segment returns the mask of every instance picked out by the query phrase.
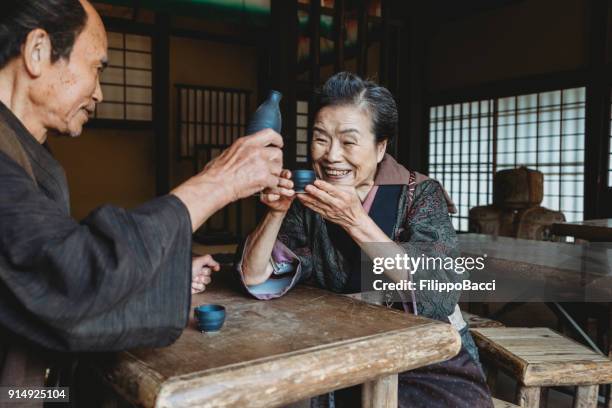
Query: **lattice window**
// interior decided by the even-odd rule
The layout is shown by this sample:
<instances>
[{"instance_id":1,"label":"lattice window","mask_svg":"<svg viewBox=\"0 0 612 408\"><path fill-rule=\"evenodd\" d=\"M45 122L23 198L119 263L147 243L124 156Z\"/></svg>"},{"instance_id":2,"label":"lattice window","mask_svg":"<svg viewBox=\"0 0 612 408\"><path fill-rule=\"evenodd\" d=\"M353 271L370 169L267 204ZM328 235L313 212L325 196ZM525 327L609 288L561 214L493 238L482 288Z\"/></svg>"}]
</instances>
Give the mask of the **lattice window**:
<instances>
[{"instance_id":1,"label":"lattice window","mask_svg":"<svg viewBox=\"0 0 612 408\"><path fill-rule=\"evenodd\" d=\"M297 101L296 134L296 161L299 163L304 163L308 161L308 118L309 106L307 101Z\"/></svg>"},{"instance_id":2,"label":"lattice window","mask_svg":"<svg viewBox=\"0 0 612 408\"><path fill-rule=\"evenodd\" d=\"M458 205L459 215L452 217L456 230L466 231L468 226L467 219L469 208L490 203L492 199L492 174L499 170L518 167L522 165L539 170L544 174L544 199L542 205L551 209L563 211L568 221L578 221L583 219L585 87L433 107L430 110L430 174L442 182Z\"/></svg>"},{"instance_id":3,"label":"lattice window","mask_svg":"<svg viewBox=\"0 0 612 408\"><path fill-rule=\"evenodd\" d=\"M236 89L182 85L177 85L177 112L178 158L192 161L195 173L199 172L208 162L216 157L239 137L244 135L249 113L249 91ZM196 233L196 239L202 243L221 243L238 242L243 235L242 210L241 201L226 206L210 217L206 222Z\"/></svg>"},{"instance_id":4,"label":"lattice window","mask_svg":"<svg viewBox=\"0 0 612 408\"><path fill-rule=\"evenodd\" d=\"M116 32L108 32L108 54L109 64L101 77L101 85L104 98L103 102L97 106L94 118L99 119L146 121L152 121L152 68L151 37L139 35L127 34Z\"/></svg>"},{"instance_id":5,"label":"lattice window","mask_svg":"<svg viewBox=\"0 0 612 408\"><path fill-rule=\"evenodd\" d=\"M204 150L211 150L210 159L214 157L213 153L218 153L239 137L244 135L249 112L249 91L243 90L224 88L177 85L178 95L178 113L177 130L179 144L178 149L180 159L193 159L197 170L197 155Z\"/></svg>"},{"instance_id":6,"label":"lattice window","mask_svg":"<svg viewBox=\"0 0 612 408\"><path fill-rule=\"evenodd\" d=\"M493 109L493 100L481 101L459 104L440 106L431 108L430 127L430 175L440 181L451 195L457 206L458 214L453 217L453 224L457 230L468 230L468 211L471 207L489 204L492 194L493 154L493 119L491 113Z\"/></svg>"}]
</instances>

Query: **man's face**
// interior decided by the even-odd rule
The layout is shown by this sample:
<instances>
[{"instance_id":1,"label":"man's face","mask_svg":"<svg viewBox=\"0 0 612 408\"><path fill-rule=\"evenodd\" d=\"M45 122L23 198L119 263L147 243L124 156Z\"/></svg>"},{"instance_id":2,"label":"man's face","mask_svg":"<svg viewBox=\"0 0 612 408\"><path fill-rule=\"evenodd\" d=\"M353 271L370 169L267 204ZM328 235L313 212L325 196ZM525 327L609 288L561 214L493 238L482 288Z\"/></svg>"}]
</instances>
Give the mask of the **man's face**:
<instances>
[{"instance_id":1,"label":"man's face","mask_svg":"<svg viewBox=\"0 0 612 408\"><path fill-rule=\"evenodd\" d=\"M84 6L88 15L87 23L75 42L69 59L61 58L54 63L49 64L35 85L36 89L32 90L34 102L41 110L43 123L47 129L54 129L62 133L75 137L81 134L83 126L94 111L97 103L101 102L103 97L99 82L101 73L106 64L107 58L107 39L104 27L99 17L91 5L85 2Z\"/></svg>"}]
</instances>

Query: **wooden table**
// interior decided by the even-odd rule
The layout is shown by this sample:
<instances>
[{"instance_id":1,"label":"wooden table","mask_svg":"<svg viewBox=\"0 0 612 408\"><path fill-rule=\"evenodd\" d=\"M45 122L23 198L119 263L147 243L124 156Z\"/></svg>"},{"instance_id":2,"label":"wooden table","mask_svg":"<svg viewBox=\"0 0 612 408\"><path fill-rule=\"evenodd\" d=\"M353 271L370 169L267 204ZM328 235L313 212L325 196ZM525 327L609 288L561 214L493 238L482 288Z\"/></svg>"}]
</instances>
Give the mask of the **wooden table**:
<instances>
[{"instance_id":1,"label":"wooden table","mask_svg":"<svg viewBox=\"0 0 612 408\"><path fill-rule=\"evenodd\" d=\"M612 299L612 244L603 243L581 244L541 241L514 238L481 234L458 234L459 248L463 256L479 257L486 254L485 267L484 272L496 273L497 275L510 274L517 277L526 282L555 281L579 285L581 281L598 282L599 286L592 291L599 290L604 300Z\"/></svg>"},{"instance_id":2,"label":"wooden table","mask_svg":"<svg viewBox=\"0 0 612 408\"><path fill-rule=\"evenodd\" d=\"M612 327L612 246L603 243L589 244L576 244L539 241L470 233L458 235L460 249L463 256L480 256L487 254L485 271L499 275L509 274L525 282L525 288L530 288L529 284L553 283L558 282L569 287L576 287L583 282L590 282L589 292L602 302L607 303L609 325ZM574 319L560 303L552 301L546 304L563 320L567 321L574 330L595 350L600 350ZM509 304L495 314L495 317L513 307ZM605 347L612 356L612 339L610 339Z\"/></svg>"},{"instance_id":3,"label":"wooden table","mask_svg":"<svg viewBox=\"0 0 612 408\"><path fill-rule=\"evenodd\" d=\"M574 222L554 223L551 230L554 235L561 236L570 236L588 241L601 242L612 242L612 219L594 219L578 222Z\"/></svg>"},{"instance_id":4,"label":"wooden table","mask_svg":"<svg viewBox=\"0 0 612 408\"><path fill-rule=\"evenodd\" d=\"M318 289L304 286L296 288L284 297L269 301L260 301L244 296L217 279L204 293L193 297L193 304L218 303L227 306L227 317L224 327L218 333L204 334L197 331L192 317L189 326L174 345L161 349L143 349L120 353L93 368L128 402L147 407L227 407L231 406L276 407L338 389L362 383L364 407L397 407L397 373L446 360L456 355L460 349L460 336L450 325L373 305Z\"/></svg>"}]
</instances>

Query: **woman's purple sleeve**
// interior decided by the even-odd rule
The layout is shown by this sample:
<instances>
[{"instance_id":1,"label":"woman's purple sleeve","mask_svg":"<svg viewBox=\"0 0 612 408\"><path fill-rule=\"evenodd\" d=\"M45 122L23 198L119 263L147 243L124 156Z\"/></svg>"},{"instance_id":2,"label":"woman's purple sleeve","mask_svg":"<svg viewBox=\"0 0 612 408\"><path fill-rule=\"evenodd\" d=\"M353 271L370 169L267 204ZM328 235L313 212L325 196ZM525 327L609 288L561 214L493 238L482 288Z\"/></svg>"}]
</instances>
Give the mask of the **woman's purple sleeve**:
<instances>
[{"instance_id":1,"label":"woman's purple sleeve","mask_svg":"<svg viewBox=\"0 0 612 408\"><path fill-rule=\"evenodd\" d=\"M243 273L243 265L245 249L249 244L250 236L242 247L239 261L236 264L236 269L239 275L240 281L245 290L254 297L261 300L268 300L282 296L297 284L301 280L302 270L302 266L299 258L295 253L279 240L276 240L272 252L270 261L273 267L273 273L265 282L255 285L246 285Z\"/></svg>"},{"instance_id":2,"label":"woman's purple sleeve","mask_svg":"<svg viewBox=\"0 0 612 408\"><path fill-rule=\"evenodd\" d=\"M311 244L308 237L305 209L298 200L295 200L284 219L273 248L270 261L273 267L273 272L268 280L258 285L245 285L243 266L245 251L249 244L250 236L237 250L235 274L237 279L248 293L258 299L268 300L282 296L298 283L308 280L312 274L313 266L312 254L310 250Z\"/></svg>"}]
</instances>

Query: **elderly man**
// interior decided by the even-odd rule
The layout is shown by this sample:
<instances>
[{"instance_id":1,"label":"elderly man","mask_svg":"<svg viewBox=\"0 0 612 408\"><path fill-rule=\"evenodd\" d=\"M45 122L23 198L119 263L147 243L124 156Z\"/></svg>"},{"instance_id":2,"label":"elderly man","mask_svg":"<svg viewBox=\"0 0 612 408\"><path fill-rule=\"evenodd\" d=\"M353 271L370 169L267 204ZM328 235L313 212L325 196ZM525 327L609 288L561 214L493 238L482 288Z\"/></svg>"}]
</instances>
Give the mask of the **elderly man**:
<instances>
[{"instance_id":1,"label":"elderly man","mask_svg":"<svg viewBox=\"0 0 612 408\"><path fill-rule=\"evenodd\" d=\"M198 174L176 188L168 195L153 200L131 211L110 206L101 207L79 222L70 217L68 188L62 168L45 147L48 131L53 130L76 137L102 97L99 77L107 62L107 40L103 23L91 4L83 0L3 0L0 6L0 385L42 384L46 362L41 359L46 350L70 352L77 351L109 351L145 346L154 347L168 345L180 335L188 319L192 284L191 265L191 234L210 216L229 203L278 184L282 163L282 137L270 130L241 138ZM213 262L205 258L196 265L199 269L208 263L214 268Z\"/></svg>"}]
</instances>

